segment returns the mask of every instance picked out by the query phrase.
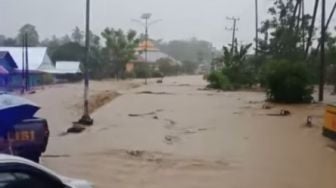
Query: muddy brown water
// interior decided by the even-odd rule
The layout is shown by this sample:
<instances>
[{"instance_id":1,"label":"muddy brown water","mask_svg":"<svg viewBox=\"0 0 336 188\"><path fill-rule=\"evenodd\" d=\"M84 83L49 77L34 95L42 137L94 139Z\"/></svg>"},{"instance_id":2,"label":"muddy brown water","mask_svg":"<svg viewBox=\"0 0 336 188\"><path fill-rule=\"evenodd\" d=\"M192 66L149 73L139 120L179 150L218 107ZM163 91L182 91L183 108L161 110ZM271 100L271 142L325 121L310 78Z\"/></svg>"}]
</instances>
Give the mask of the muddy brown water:
<instances>
[{"instance_id":1,"label":"muddy brown water","mask_svg":"<svg viewBox=\"0 0 336 188\"><path fill-rule=\"evenodd\" d=\"M263 109L265 94L258 92L221 92L205 90L200 90L207 84L200 76L167 77L162 84L156 84L155 80L151 80L149 85L137 88L127 87L127 82L112 88L123 94L99 109L93 114L95 125L79 135L52 138L45 158L42 159L43 164L65 175L90 180L99 188L122 187L128 188L143 187L149 188L163 187L192 188L196 187L231 188L336 188L336 155L334 142L322 137L321 132L323 109L324 104L300 105L274 105L269 109ZM55 109L45 110L42 114L49 115L54 112L72 110L62 103ZM266 114L280 113L281 109L286 109L292 113L288 116L270 116ZM304 124L308 115L313 115L313 127L307 128ZM95 88L105 90L109 83L101 84ZM327 96L327 101L336 101L335 96ZM54 126L66 120L53 120ZM155 93L174 93L174 95L155 95ZM66 86L63 91L73 96ZM138 94L143 91L150 91L152 94ZM34 97L45 94L37 92ZM138 114L131 118L128 114ZM39 101L43 104L43 99L39 97ZM155 113L147 115L148 111ZM55 127L51 130L60 130ZM66 96L62 100L67 101Z\"/></svg>"}]
</instances>

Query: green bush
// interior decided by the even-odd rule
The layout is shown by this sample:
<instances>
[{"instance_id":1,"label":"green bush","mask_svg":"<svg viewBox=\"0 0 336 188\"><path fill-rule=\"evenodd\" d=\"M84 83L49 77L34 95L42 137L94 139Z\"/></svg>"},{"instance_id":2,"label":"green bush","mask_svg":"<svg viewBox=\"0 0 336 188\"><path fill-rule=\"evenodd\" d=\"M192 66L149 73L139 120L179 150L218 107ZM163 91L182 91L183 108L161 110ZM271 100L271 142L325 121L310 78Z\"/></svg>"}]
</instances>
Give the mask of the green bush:
<instances>
[{"instance_id":1,"label":"green bush","mask_svg":"<svg viewBox=\"0 0 336 188\"><path fill-rule=\"evenodd\" d=\"M207 79L209 83L208 87L210 88L217 89L225 90L229 90L231 89L231 85L229 80L222 72L216 71L211 73L210 73L207 78Z\"/></svg>"},{"instance_id":2,"label":"green bush","mask_svg":"<svg viewBox=\"0 0 336 188\"><path fill-rule=\"evenodd\" d=\"M246 87L251 87L255 82L255 78L254 80L253 74L251 70L247 69L247 67L231 67L229 68L223 68L222 71L223 75L224 75L228 78L234 89L240 89Z\"/></svg>"},{"instance_id":3,"label":"green bush","mask_svg":"<svg viewBox=\"0 0 336 188\"><path fill-rule=\"evenodd\" d=\"M306 66L301 63L291 62L284 60L270 62L265 69L266 75L265 73L266 78L267 96L269 100L276 102L296 103L299 102L311 102L312 98L312 94L313 90L310 84L310 76Z\"/></svg>"}]
</instances>

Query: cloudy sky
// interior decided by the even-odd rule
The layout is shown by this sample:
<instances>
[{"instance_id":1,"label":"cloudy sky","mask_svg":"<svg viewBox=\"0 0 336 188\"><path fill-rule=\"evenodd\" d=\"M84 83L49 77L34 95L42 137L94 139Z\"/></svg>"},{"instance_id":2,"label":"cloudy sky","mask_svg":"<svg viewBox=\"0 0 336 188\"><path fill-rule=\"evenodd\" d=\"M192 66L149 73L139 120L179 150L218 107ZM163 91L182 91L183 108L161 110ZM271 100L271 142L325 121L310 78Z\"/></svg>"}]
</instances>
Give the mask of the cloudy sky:
<instances>
[{"instance_id":1,"label":"cloudy sky","mask_svg":"<svg viewBox=\"0 0 336 188\"><path fill-rule=\"evenodd\" d=\"M152 38L165 40L180 39L187 39L193 37L211 41L217 48L231 41L231 33L225 30L226 27L232 27L232 22L225 19L233 16L241 18L238 24L239 30L237 34L238 40L242 42L252 42L254 37L254 0L91 0L92 8L91 26L93 31L98 34L107 26L117 28L129 29L132 28L142 33L143 27L130 20L134 18L138 18L143 12L151 12L153 15L153 20L158 19L162 19L162 21L150 27L150 34ZM18 30L23 24L28 23L36 25L41 38L49 37L53 35L61 36L72 31L76 25L84 30L84 16L85 0L1 0L0 23L0 33L9 36L15 36ZM267 9L272 4L273 0L259 0L261 21L267 17ZM313 0L305 0L307 12L312 12ZM334 0L326 0L328 5L327 9L330 10Z\"/></svg>"}]
</instances>

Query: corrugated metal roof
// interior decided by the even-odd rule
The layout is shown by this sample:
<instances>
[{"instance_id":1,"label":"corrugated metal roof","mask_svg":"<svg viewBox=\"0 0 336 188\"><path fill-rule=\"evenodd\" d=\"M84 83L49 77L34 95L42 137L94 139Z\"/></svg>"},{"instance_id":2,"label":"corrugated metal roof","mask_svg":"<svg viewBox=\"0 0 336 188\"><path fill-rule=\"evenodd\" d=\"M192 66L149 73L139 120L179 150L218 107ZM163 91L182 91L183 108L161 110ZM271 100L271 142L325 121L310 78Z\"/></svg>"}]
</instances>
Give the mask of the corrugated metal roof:
<instances>
[{"instance_id":1,"label":"corrugated metal roof","mask_svg":"<svg viewBox=\"0 0 336 188\"><path fill-rule=\"evenodd\" d=\"M47 54L47 48L45 47L29 47L28 50L28 56L29 70L38 70L42 71L48 69L52 69L53 65L48 55ZM0 47L0 51L8 51L13 58L17 65L19 70L22 70L22 47Z\"/></svg>"},{"instance_id":2,"label":"corrugated metal roof","mask_svg":"<svg viewBox=\"0 0 336 188\"><path fill-rule=\"evenodd\" d=\"M81 73L80 66L80 62L76 61L57 61L56 63L56 67L54 73L67 74L72 74Z\"/></svg>"},{"instance_id":3,"label":"corrugated metal roof","mask_svg":"<svg viewBox=\"0 0 336 188\"><path fill-rule=\"evenodd\" d=\"M9 65L10 66L13 68L18 68L18 67L15 61L8 51L0 51L0 62L6 61Z\"/></svg>"}]
</instances>

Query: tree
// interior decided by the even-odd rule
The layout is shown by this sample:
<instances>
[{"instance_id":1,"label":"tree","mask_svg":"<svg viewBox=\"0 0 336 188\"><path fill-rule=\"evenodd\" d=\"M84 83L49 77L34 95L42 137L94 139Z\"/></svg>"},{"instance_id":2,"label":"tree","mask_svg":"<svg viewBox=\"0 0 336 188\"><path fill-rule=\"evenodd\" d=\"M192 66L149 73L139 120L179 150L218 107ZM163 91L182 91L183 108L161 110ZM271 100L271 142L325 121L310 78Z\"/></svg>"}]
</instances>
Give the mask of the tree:
<instances>
[{"instance_id":1,"label":"tree","mask_svg":"<svg viewBox=\"0 0 336 188\"><path fill-rule=\"evenodd\" d=\"M80 27L75 27L75 28L72 33L71 36L72 41L82 45L83 44L84 34L82 33L85 33L78 28Z\"/></svg>"},{"instance_id":2,"label":"tree","mask_svg":"<svg viewBox=\"0 0 336 188\"><path fill-rule=\"evenodd\" d=\"M238 89L244 86L251 86L255 81L255 77L253 65L248 60L248 52L252 45L253 44L249 44L245 45L234 45L233 52L232 54L231 48L227 46L223 47L223 52L224 54L222 58L224 62L224 67L222 70L223 74L227 77L234 88L234 89Z\"/></svg>"},{"instance_id":3,"label":"tree","mask_svg":"<svg viewBox=\"0 0 336 188\"><path fill-rule=\"evenodd\" d=\"M85 56L85 51L84 47L83 47L77 43L73 42L69 42L71 43L67 43L60 46L55 50L51 57L53 61L83 61Z\"/></svg>"},{"instance_id":4,"label":"tree","mask_svg":"<svg viewBox=\"0 0 336 188\"><path fill-rule=\"evenodd\" d=\"M161 41L156 41L156 44L161 51L168 54L169 55L180 61L184 61L195 62L199 64L204 63L210 63L212 58L212 54L215 49L211 43L206 41L195 39L197 38L193 38L189 40L175 40L164 43Z\"/></svg>"},{"instance_id":5,"label":"tree","mask_svg":"<svg viewBox=\"0 0 336 188\"><path fill-rule=\"evenodd\" d=\"M304 15L303 18L298 13L298 7L301 2L300 0L296 1L290 0L276 0L271 8L269 8L268 13L272 16L271 19L264 21L259 31L264 35L264 39L259 39L260 53L262 55L270 56L273 58L282 59L286 58L295 61L305 58L305 50L306 38L308 37L308 33L310 25L309 24L311 17L309 14Z\"/></svg>"},{"instance_id":6,"label":"tree","mask_svg":"<svg viewBox=\"0 0 336 188\"><path fill-rule=\"evenodd\" d=\"M302 16L300 13L300 6L301 0L275 0L273 6L267 11L271 15L271 19L264 21L259 31L264 35L264 39L259 39L259 50L258 57L254 59L255 71L259 72L259 76L261 83L266 85L268 92L268 98L276 102L307 102L311 100L311 78L315 75L311 73L317 71L312 69L316 64L314 58L309 57L308 62L306 58L305 50L307 43L308 33L311 29L309 24L311 16L307 14ZM311 70L307 70L308 66ZM305 61L306 65L303 64Z\"/></svg>"},{"instance_id":7,"label":"tree","mask_svg":"<svg viewBox=\"0 0 336 188\"><path fill-rule=\"evenodd\" d=\"M102 33L102 37L105 39L106 43L105 48L103 48L103 52L104 54L105 60L115 65L116 73L115 71L116 74L119 78L124 75L126 67L126 64L132 60L135 59L135 49L138 45L139 44L139 40L135 31L133 30L129 30L126 34L122 29L116 30L112 28L106 28Z\"/></svg>"},{"instance_id":8,"label":"tree","mask_svg":"<svg viewBox=\"0 0 336 188\"><path fill-rule=\"evenodd\" d=\"M12 38L7 38L6 36L2 35L0 35L0 46L17 46L16 40Z\"/></svg>"},{"instance_id":9,"label":"tree","mask_svg":"<svg viewBox=\"0 0 336 188\"><path fill-rule=\"evenodd\" d=\"M18 36L16 38L17 44L22 44L22 41L25 35L27 35L28 39L28 45L31 46L35 46L39 45L39 35L37 31L35 26L30 24L25 24L27 25L22 26L19 31Z\"/></svg>"}]
</instances>

